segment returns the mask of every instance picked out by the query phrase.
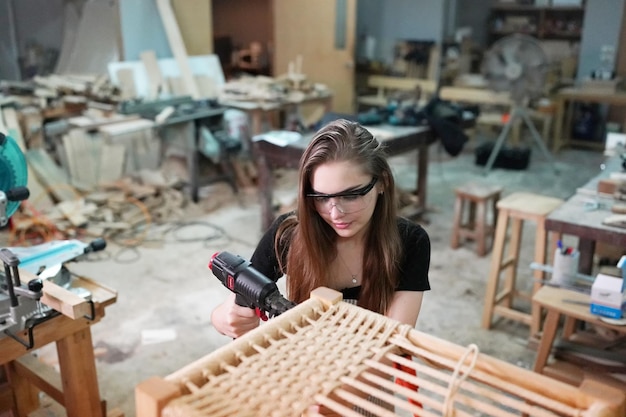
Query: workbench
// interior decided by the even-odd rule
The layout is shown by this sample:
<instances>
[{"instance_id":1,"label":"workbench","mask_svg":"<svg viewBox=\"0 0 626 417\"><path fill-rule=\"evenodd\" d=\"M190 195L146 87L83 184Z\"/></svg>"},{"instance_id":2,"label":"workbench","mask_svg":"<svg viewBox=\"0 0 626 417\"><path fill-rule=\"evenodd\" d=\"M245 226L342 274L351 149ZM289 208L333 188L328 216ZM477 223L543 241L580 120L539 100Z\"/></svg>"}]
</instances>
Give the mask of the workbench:
<instances>
[{"instance_id":1,"label":"workbench","mask_svg":"<svg viewBox=\"0 0 626 417\"><path fill-rule=\"evenodd\" d=\"M552 234L552 241L557 242L563 234L578 237L578 248L580 252L579 267L579 272L588 275L592 273L595 246L598 241L617 246L626 247L626 228L602 224L604 220L613 214L611 208L613 201L612 195L608 197L597 194L597 185L600 179L609 177L611 172L620 171L621 161L619 157L613 157L607 161L605 169L599 173L578 189L576 193L548 215L545 222L545 228L547 232Z\"/></svg>"},{"instance_id":2,"label":"workbench","mask_svg":"<svg viewBox=\"0 0 626 417\"><path fill-rule=\"evenodd\" d=\"M533 297L533 301L548 312L547 313L533 368L535 372L548 374L548 361L556 336L560 319L565 318L562 339L568 339L574 334L577 321L581 321L615 331L622 334L626 334L626 326L610 324L600 319L597 315L591 314L589 304L590 298L588 294L561 288L542 286Z\"/></svg>"},{"instance_id":3,"label":"workbench","mask_svg":"<svg viewBox=\"0 0 626 417\"><path fill-rule=\"evenodd\" d=\"M600 149L604 148L604 141L600 142L595 142L587 140L580 140L572 139L571 134L571 129L573 113L573 102L580 102L605 104L615 106L626 106L626 92L620 91L616 92L612 92L588 88L583 88L571 87L559 90L555 95L556 113L554 130L553 135L553 152L557 152L562 148L571 145Z\"/></svg>"},{"instance_id":4,"label":"workbench","mask_svg":"<svg viewBox=\"0 0 626 417\"><path fill-rule=\"evenodd\" d=\"M73 284L91 292L93 303L93 317L84 317L73 319L64 315L57 315L35 326L33 330L33 347L29 350L15 340L7 336L0 338L0 364L4 367L13 396L16 417L25 417L39 407L38 391L42 391L65 408L68 417L106 417L106 406L100 396L91 332L91 326L101 320L105 314L105 308L117 301L117 292L87 278L77 278ZM55 343L59 362L60 374L39 361L30 353L50 343ZM27 332L23 331L19 336L23 339L27 339Z\"/></svg>"},{"instance_id":5,"label":"workbench","mask_svg":"<svg viewBox=\"0 0 626 417\"><path fill-rule=\"evenodd\" d=\"M140 103L124 102L119 112L129 115L138 115L145 119L156 121L151 127L156 131L163 142L161 148L158 162L162 163L164 155L172 146L185 155L189 180L190 194L192 200L198 203L201 181L199 173L200 133L202 126L213 132L224 129L223 120L224 108L211 102L194 101L190 96L181 96L170 99L152 102ZM229 173L211 180L225 179L229 181L234 190L236 190L236 182L233 174ZM173 113L161 121L157 121L160 113L169 107L174 108ZM227 157L221 157L222 161L229 162ZM111 127L115 130L115 124ZM136 152L140 153L142 149Z\"/></svg>"},{"instance_id":6,"label":"workbench","mask_svg":"<svg viewBox=\"0 0 626 417\"><path fill-rule=\"evenodd\" d=\"M324 112L320 114L328 113L331 109L332 105L332 94L328 93L327 94L311 95L306 95L301 101L293 101L285 100L275 101L243 100L220 100L220 105L231 108L243 111L247 114L250 119L250 136L258 135L264 132L263 123L271 113L282 112L298 111L298 107L302 105L319 104L324 107Z\"/></svg>"},{"instance_id":7,"label":"workbench","mask_svg":"<svg viewBox=\"0 0 626 417\"><path fill-rule=\"evenodd\" d=\"M212 132L223 129L223 118L224 108L220 107L213 108L201 108L189 113L176 114L169 117L162 123L155 125L156 128L164 143L164 147L173 146L180 149L185 153L189 178L190 194L191 198L194 202L198 202L199 198L199 189L202 182L199 173L199 152L200 128L204 126ZM236 180L234 174L214 178L228 180L232 188L236 191ZM228 156L222 154L221 159L226 161Z\"/></svg>"},{"instance_id":8,"label":"workbench","mask_svg":"<svg viewBox=\"0 0 626 417\"><path fill-rule=\"evenodd\" d=\"M429 158L429 146L435 142L437 138L429 127L419 126L394 126L385 124L371 127L366 126L375 137L385 145L389 157L411 151L417 150L417 203L409 217L416 217L426 212L427 206L427 182ZM302 155L306 147L313 137L314 133L310 133L303 136L301 140L289 144L285 146L279 146L264 140L253 142L253 151L257 161L259 197L260 198L262 229L266 230L271 224L275 217L272 206L273 188L273 170L280 168L297 169Z\"/></svg>"}]
</instances>

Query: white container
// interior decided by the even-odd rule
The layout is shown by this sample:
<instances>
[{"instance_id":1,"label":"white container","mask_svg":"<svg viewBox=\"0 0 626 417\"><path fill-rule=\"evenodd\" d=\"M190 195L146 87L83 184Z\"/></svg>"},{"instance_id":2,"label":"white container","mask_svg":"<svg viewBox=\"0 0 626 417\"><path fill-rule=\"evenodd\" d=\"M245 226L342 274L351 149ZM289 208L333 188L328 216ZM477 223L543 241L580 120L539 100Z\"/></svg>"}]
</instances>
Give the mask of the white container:
<instances>
[{"instance_id":1,"label":"white container","mask_svg":"<svg viewBox=\"0 0 626 417\"><path fill-rule=\"evenodd\" d=\"M598 274L595 279L591 291L591 303L598 304L617 309L621 309L623 304L626 300L622 291L623 278L615 277L603 274Z\"/></svg>"},{"instance_id":2,"label":"white container","mask_svg":"<svg viewBox=\"0 0 626 417\"><path fill-rule=\"evenodd\" d=\"M579 252L575 251L570 254L564 254L561 249L557 248L554 256L553 269L550 282L559 285L571 285L575 283L577 272L578 274L579 256Z\"/></svg>"}]
</instances>

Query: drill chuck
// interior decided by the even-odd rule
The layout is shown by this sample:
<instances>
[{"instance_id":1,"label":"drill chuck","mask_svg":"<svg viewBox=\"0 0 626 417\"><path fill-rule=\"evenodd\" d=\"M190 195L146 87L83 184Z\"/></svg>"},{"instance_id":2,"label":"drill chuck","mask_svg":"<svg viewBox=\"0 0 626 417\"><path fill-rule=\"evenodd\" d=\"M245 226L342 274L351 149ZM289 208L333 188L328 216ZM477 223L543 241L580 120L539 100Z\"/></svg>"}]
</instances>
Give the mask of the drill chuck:
<instances>
[{"instance_id":1,"label":"drill chuck","mask_svg":"<svg viewBox=\"0 0 626 417\"><path fill-rule=\"evenodd\" d=\"M221 281L223 285L236 294L236 303L239 305L252 308L257 308L274 316L282 313L295 305L281 295L275 282L271 280L252 267L250 262L236 255L224 251L215 254L212 258L209 266L215 276Z\"/></svg>"}]
</instances>

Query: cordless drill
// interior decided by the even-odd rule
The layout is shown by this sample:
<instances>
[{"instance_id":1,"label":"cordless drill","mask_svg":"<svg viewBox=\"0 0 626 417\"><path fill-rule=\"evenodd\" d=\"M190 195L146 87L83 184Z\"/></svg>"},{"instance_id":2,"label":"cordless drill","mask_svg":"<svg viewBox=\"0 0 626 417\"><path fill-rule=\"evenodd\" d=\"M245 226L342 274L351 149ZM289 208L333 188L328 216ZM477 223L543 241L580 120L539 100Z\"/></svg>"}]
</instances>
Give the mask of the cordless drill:
<instances>
[{"instance_id":1,"label":"cordless drill","mask_svg":"<svg viewBox=\"0 0 626 417\"><path fill-rule=\"evenodd\" d=\"M296 305L282 296L275 282L271 280L252 267L250 262L239 256L225 251L214 254L209 263L209 267L215 276L231 291L236 294L236 304L242 306L255 309L257 315L264 320L281 314Z\"/></svg>"}]
</instances>

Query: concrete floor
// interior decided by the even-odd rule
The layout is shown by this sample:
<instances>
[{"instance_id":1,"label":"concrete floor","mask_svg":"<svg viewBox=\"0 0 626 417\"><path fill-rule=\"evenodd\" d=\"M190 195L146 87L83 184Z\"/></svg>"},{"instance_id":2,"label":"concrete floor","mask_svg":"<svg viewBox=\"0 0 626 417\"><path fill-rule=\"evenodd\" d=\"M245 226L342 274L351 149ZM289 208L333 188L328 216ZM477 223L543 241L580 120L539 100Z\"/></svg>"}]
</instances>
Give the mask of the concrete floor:
<instances>
[{"instance_id":1,"label":"concrete floor","mask_svg":"<svg viewBox=\"0 0 626 417\"><path fill-rule=\"evenodd\" d=\"M111 243L99 260L85 261L71 265L72 271L83 274L117 290L119 294L117 303L109 307L103 320L92 327L93 341L96 348L100 390L110 407L119 407L127 417L134 416L134 386L153 375L164 376L205 355L230 341L212 328L209 318L211 310L229 294L207 268L211 254L225 249L247 258L251 255L261 231L256 189L241 190L235 197L226 184L216 184L203 190L204 198L200 204L189 209L187 224L160 229L161 237L132 250L121 248ZM417 328L463 346L475 342L482 352L526 368L532 367L534 352L527 348L528 327L502 320L489 332L480 328L485 283L490 265L490 255L478 258L471 243L454 251L449 247L455 186L470 181L504 185L504 195L521 190L566 198L599 171L603 156L597 151L564 150L555 156L555 164L548 163L537 149L533 149L530 166L522 171L496 169L483 176L483 168L474 164L474 147L480 140L469 143L459 157L450 159L439 146L432 146L428 185L430 213L421 222L430 234L432 243L431 290L425 297ZM399 186L410 191L415 185L415 153L391 158ZM528 288L531 284L529 264L533 253L533 225L526 225L524 230L521 266L518 275L520 285ZM289 204L296 188L295 171L284 171L277 179L276 197L280 203ZM152 330L174 331L175 339L147 345L141 336ZM42 349L39 353L42 357L49 354ZM554 174L553 167L558 168L559 174Z\"/></svg>"}]
</instances>

